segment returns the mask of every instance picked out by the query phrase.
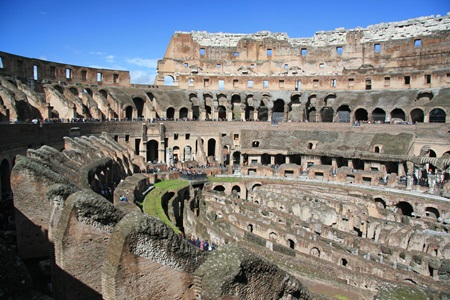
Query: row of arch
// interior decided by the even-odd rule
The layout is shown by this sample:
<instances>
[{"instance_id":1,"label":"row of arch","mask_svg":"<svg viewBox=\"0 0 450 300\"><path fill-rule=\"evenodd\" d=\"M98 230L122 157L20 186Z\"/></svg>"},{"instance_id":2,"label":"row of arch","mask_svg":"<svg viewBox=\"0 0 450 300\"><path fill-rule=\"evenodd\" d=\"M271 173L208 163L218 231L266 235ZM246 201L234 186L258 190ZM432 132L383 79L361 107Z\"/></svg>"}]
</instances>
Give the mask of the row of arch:
<instances>
[{"instance_id":1,"label":"row of arch","mask_svg":"<svg viewBox=\"0 0 450 300\"><path fill-rule=\"evenodd\" d=\"M431 108L428 112L420 108L414 108L407 115L402 108L396 108L389 112L381 108L376 108L370 112L364 108L359 108L352 112L348 105L341 105L336 111L331 107L322 107L319 112L314 106L307 108L299 115L290 117L289 112L285 112L285 107L277 102L283 100L277 100L271 110L266 106L260 106L257 110L252 106L246 106L243 115L236 114L232 106L232 112L229 114L226 106L220 104L216 109L214 118L214 110L209 106L205 106L205 119L219 119L223 120L230 119L228 115L231 115L231 120L253 120L266 121L271 120L276 122L292 120L297 121L320 122L351 122L355 121L364 122L371 121L375 122L402 121L416 123L430 122L431 123L446 123L447 119L447 114L443 108ZM176 111L172 106L166 109L166 117L169 119L186 119L191 118L189 108L182 107ZM192 108L192 119L196 120L200 119L200 109L197 105Z\"/></svg>"}]
</instances>

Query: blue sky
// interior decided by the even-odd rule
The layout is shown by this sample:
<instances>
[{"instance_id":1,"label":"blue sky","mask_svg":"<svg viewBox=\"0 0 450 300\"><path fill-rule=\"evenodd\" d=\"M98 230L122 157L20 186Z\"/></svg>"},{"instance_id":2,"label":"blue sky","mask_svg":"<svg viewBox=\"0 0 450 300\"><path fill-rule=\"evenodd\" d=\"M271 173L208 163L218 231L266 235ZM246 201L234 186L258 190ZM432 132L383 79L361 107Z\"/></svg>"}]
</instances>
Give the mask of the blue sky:
<instances>
[{"instance_id":1,"label":"blue sky","mask_svg":"<svg viewBox=\"0 0 450 300\"><path fill-rule=\"evenodd\" d=\"M386 22L399 21L422 16L437 15L446 15L450 10L450 0L385 0L319 1L285 0L271 1L264 0L192 1L156 1L112 0L108 1L86 0L69 1L65 0L0 0L0 50L23 56L76 65L113 69L129 70L132 83L153 84L157 60L163 58L167 46L174 31L190 31L204 30L210 32L253 33L263 30L275 32L285 32L291 37L312 37L317 30L330 30L341 27L348 29Z\"/></svg>"}]
</instances>

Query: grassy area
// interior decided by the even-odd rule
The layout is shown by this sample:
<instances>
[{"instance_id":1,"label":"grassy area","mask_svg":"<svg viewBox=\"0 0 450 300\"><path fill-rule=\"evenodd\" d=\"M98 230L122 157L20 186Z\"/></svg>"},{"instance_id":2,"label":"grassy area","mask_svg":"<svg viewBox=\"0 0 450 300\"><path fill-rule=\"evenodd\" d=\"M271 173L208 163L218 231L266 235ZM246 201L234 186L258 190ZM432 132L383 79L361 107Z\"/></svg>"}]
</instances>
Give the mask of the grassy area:
<instances>
[{"instance_id":1,"label":"grassy area","mask_svg":"<svg viewBox=\"0 0 450 300\"><path fill-rule=\"evenodd\" d=\"M242 181L242 178L238 177L208 177L208 179L212 182L238 182Z\"/></svg>"},{"instance_id":2,"label":"grassy area","mask_svg":"<svg viewBox=\"0 0 450 300\"><path fill-rule=\"evenodd\" d=\"M180 231L169 219L166 215L162 207L161 199L164 194L169 191L177 191L182 188L186 187L190 184L184 180L166 180L156 183L154 186L156 187L149 193L148 193L143 202L143 211L147 214L158 218L170 227L177 233L180 233Z\"/></svg>"}]
</instances>

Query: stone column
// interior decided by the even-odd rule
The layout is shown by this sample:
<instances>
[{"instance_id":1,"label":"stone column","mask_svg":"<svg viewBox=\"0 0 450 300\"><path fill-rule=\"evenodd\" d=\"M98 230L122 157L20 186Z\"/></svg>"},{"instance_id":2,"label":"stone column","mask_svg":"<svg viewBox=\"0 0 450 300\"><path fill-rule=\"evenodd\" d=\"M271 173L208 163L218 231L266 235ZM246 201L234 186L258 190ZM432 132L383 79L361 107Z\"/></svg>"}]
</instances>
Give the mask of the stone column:
<instances>
[{"instance_id":1,"label":"stone column","mask_svg":"<svg viewBox=\"0 0 450 300\"><path fill-rule=\"evenodd\" d=\"M77 116L77 109L75 104L73 104L72 109L71 118L75 119Z\"/></svg>"},{"instance_id":2,"label":"stone column","mask_svg":"<svg viewBox=\"0 0 450 300\"><path fill-rule=\"evenodd\" d=\"M147 136L147 127L146 123L142 123L142 136L140 148L139 155L143 156L145 159L146 161L147 159L147 148L146 146L148 137Z\"/></svg>"},{"instance_id":3,"label":"stone column","mask_svg":"<svg viewBox=\"0 0 450 300\"><path fill-rule=\"evenodd\" d=\"M200 108L200 114L199 118L201 121L205 121L206 119L206 109L204 108Z\"/></svg>"},{"instance_id":4,"label":"stone column","mask_svg":"<svg viewBox=\"0 0 450 300\"><path fill-rule=\"evenodd\" d=\"M402 162L398 162L398 169L397 173L399 177L402 176L406 175L405 174L405 170Z\"/></svg>"},{"instance_id":5,"label":"stone column","mask_svg":"<svg viewBox=\"0 0 450 300\"><path fill-rule=\"evenodd\" d=\"M284 106L284 120L282 120L286 122L289 121L289 106L290 105L286 104Z\"/></svg>"},{"instance_id":6,"label":"stone column","mask_svg":"<svg viewBox=\"0 0 450 300\"><path fill-rule=\"evenodd\" d=\"M49 104L51 103L47 103L46 110L46 117L47 119L51 119L52 115L52 111L53 107Z\"/></svg>"},{"instance_id":7,"label":"stone column","mask_svg":"<svg viewBox=\"0 0 450 300\"><path fill-rule=\"evenodd\" d=\"M333 169L337 169L337 162L336 158L332 158L332 167Z\"/></svg>"},{"instance_id":8,"label":"stone column","mask_svg":"<svg viewBox=\"0 0 450 300\"><path fill-rule=\"evenodd\" d=\"M227 109L226 118L227 121L231 121L233 118L233 110L231 106L227 106L226 109Z\"/></svg>"},{"instance_id":9,"label":"stone column","mask_svg":"<svg viewBox=\"0 0 450 300\"><path fill-rule=\"evenodd\" d=\"M434 188L436 180L436 175L430 174L428 174L428 183L429 187L428 189L428 193L433 194L434 194Z\"/></svg>"},{"instance_id":10,"label":"stone column","mask_svg":"<svg viewBox=\"0 0 450 300\"><path fill-rule=\"evenodd\" d=\"M253 114L253 120L257 120L258 118L258 110L256 109L254 109Z\"/></svg>"},{"instance_id":11,"label":"stone column","mask_svg":"<svg viewBox=\"0 0 450 300\"><path fill-rule=\"evenodd\" d=\"M413 182L412 177L409 173L407 176L406 186L406 190L412 190L412 184Z\"/></svg>"}]
</instances>

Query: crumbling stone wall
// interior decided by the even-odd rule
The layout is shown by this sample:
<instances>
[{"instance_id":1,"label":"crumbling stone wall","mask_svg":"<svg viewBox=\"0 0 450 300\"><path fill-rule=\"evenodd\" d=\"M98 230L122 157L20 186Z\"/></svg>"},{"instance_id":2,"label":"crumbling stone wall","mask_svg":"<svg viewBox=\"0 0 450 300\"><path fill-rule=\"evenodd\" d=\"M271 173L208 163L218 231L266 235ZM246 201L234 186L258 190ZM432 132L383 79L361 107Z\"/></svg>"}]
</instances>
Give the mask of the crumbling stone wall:
<instances>
[{"instance_id":1,"label":"crumbling stone wall","mask_svg":"<svg viewBox=\"0 0 450 300\"><path fill-rule=\"evenodd\" d=\"M287 181L279 184L265 180L256 183L246 182L247 187L252 191L249 198L239 200L228 194L228 188L224 193L213 190L219 183L208 186L210 192L206 192L206 205L202 207L197 221L205 226L211 234L212 241L221 243L227 240L247 240L276 252L292 255L300 260L303 255L314 256L331 263L328 267L341 269L337 276L351 285L375 290L382 280L402 281L408 279L416 283L425 282L430 288L445 291L447 283L445 267L448 254L447 248L450 241L448 233L448 224L439 224L436 219L410 217L396 213L399 203L410 202L418 216L422 214L418 210L431 206L438 206L445 214L448 204L444 200L424 199L413 201L400 195L382 195L386 206L376 206L381 196L364 190L341 188L322 184L291 183Z\"/></svg>"},{"instance_id":2,"label":"crumbling stone wall","mask_svg":"<svg viewBox=\"0 0 450 300\"><path fill-rule=\"evenodd\" d=\"M208 255L179 236L168 226L160 221L143 213L135 206L126 208L116 207L102 195L99 186L113 183L113 178L121 178L132 174L131 157L126 147L122 147L104 133L98 137L65 138L66 148L61 152L46 146L36 150L29 150L27 156L19 156L13 170L12 183L15 199L19 255L26 258L49 257L52 265L52 290L56 299L121 299L129 297L163 299L169 298L192 299L205 293L200 286L196 286L194 272L209 259ZM273 283L279 294L308 295L304 287L291 277L274 266L263 264L268 271L277 274L277 282ZM270 276L261 277L257 275L259 268L251 268L245 272L250 276L256 276L258 285L273 281ZM188 189L178 191L179 195L169 201L188 201L190 197ZM224 284L221 290L225 293L231 293L237 287ZM41 232L34 241L27 236L30 232ZM140 192L142 180L137 180L135 190ZM251 291L239 292L245 295L257 292L251 287ZM181 210L175 217L177 223L182 216ZM30 242L38 242L36 247L27 247ZM280 279L287 284L279 286ZM245 290L245 284L239 288Z\"/></svg>"}]
</instances>

